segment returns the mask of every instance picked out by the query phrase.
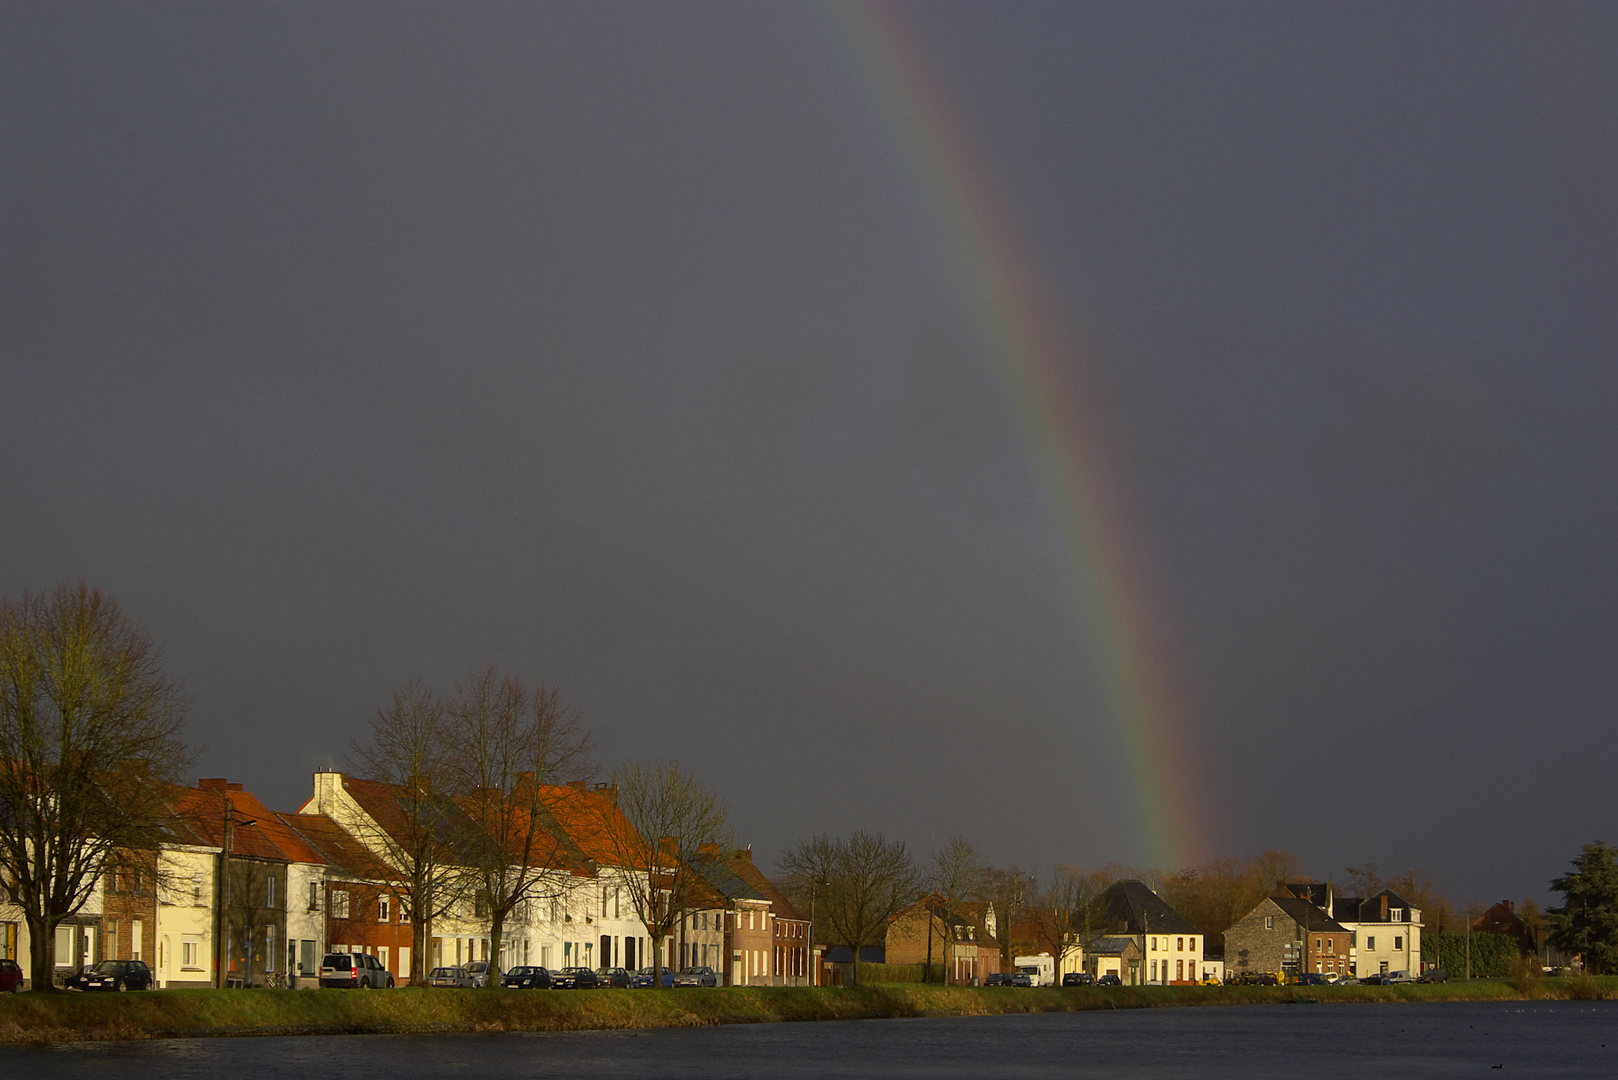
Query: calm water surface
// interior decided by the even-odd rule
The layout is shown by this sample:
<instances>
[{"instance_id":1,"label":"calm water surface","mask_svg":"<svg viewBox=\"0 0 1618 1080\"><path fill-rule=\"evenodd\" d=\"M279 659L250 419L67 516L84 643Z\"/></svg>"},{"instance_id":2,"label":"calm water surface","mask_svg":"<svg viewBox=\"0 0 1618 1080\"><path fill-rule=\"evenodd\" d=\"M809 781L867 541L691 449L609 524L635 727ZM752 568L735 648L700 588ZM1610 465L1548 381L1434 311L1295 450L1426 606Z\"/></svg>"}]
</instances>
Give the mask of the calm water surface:
<instances>
[{"instance_id":1,"label":"calm water surface","mask_svg":"<svg viewBox=\"0 0 1618 1080\"><path fill-rule=\"evenodd\" d=\"M1210 1007L1005 1017L753 1025L691 1030L594 1033L209 1039L0 1050L0 1075L20 1077L252 1077L503 1077L838 1078L913 1077L930 1080L1011 1076L1026 1080L1050 1077L1356 1077L1618 1077L1618 1003L1551 1002Z\"/></svg>"}]
</instances>

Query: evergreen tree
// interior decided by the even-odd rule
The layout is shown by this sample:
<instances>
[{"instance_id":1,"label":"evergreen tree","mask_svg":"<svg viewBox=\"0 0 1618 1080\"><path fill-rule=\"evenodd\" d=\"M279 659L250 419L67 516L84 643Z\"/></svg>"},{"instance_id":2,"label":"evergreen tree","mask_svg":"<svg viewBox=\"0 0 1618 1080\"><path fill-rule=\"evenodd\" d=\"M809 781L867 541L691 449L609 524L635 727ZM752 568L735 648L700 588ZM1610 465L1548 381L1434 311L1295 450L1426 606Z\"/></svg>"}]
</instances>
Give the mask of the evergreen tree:
<instances>
[{"instance_id":1,"label":"evergreen tree","mask_svg":"<svg viewBox=\"0 0 1618 1080\"><path fill-rule=\"evenodd\" d=\"M1552 908L1548 913L1551 944L1563 951L1583 955L1587 973L1600 974L1618 971L1618 851L1600 840L1585 845L1574 862L1574 872L1555 879L1551 887L1564 894L1565 902L1561 908Z\"/></svg>"}]
</instances>

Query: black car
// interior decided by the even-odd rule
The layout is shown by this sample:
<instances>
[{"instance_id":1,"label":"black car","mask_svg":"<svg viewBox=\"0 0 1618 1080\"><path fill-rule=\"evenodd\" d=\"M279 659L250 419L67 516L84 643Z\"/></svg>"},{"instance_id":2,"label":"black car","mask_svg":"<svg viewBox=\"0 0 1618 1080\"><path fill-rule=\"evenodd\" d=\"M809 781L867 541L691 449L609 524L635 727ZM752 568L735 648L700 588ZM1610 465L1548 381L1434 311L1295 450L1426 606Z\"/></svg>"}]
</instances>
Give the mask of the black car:
<instances>
[{"instance_id":1,"label":"black car","mask_svg":"<svg viewBox=\"0 0 1618 1080\"><path fill-rule=\"evenodd\" d=\"M546 968L535 966L519 966L509 970L501 975L501 986L508 989L548 989L551 985L550 973Z\"/></svg>"},{"instance_id":2,"label":"black car","mask_svg":"<svg viewBox=\"0 0 1618 1080\"><path fill-rule=\"evenodd\" d=\"M984 978L983 986L1010 986L1010 976L1004 973L993 973Z\"/></svg>"},{"instance_id":3,"label":"black car","mask_svg":"<svg viewBox=\"0 0 1618 1080\"><path fill-rule=\"evenodd\" d=\"M599 985L599 980L594 970L584 967L566 967L551 974L551 989L596 989Z\"/></svg>"},{"instance_id":4,"label":"black car","mask_svg":"<svg viewBox=\"0 0 1618 1080\"><path fill-rule=\"evenodd\" d=\"M1122 986L1122 981L1118 974L1110 972L1100 976L1097 980L1096 985L1101 986Z\"/></svg>"},{"instance_id":5,"label":"black car","mask_svg":"<svg viewBox=\"0 0 1618 1080\"><path fill-rule=\"evenodd\" d=\"M1328 979L1324 974L1318 973L1310 973L1306 972L1298 975L1295 981L1297 985L1319 986L1328 985Z\"/></svg>"},{"instance_id":6,"label":"black car","mask_svg":"<svg viewBox=\"0 0 1618 1080\"><path fill-rule=\"evenodd\" d=\"M93 967L68 978L65 985L69 988L85 991L99 990L114 991L147 990L151 988L154 982L153 974L145 962L138 960L104 960Z\"/></svg>"},{"instance_id":7,"label":"black car","mask_svg":"<svg viewBox=\"0 0 1618 1080\"><path fill-rule=\"evenodd\" d=\"M1441 968L1430 968L1419 975L1416 981L1420 983L1437 983L1446 982L1450 979L1447 971Z\"/></svg>"},{"instance_id":8,"label":"black car","mask_svg":"<svg viewBox=\"0 0 1618 1080\"><path fill-rule=\"evenodd\" d=\"M627 969L620 967L601 967L595 970L601 988L629 988L631 976Z\"/></svg>"},{"instance_id":9,"label":"black car","mask_svg":"<svg viewBox=\"0 0 1618 1080\"><path fill-rule=\"evenodd\" d=\"M1085 972L1070 972L1063 975L1061 986L1066 987L1093 986L1097 983L1094 976Z\"/></svg>"}]
</instances>

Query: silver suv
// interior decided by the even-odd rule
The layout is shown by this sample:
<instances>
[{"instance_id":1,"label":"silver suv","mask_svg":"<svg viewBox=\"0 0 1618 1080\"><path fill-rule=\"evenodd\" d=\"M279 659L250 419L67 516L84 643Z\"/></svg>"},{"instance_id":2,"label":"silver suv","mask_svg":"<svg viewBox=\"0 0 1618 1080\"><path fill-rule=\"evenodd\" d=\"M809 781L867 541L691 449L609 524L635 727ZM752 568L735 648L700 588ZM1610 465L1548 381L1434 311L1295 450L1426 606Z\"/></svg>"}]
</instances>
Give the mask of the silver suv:
<instances>
[{"instance_id":1,"label":"silver suv","mask_svg":"<svg viewBox=\"0 0 1618 1080\"><path fill-rule=\"evenodd\" d=\"M324 956L319 971L319 986L331 988L392 988L395 980L374 956L361 953L331 953Z\"/></svg>"}]
</instances>

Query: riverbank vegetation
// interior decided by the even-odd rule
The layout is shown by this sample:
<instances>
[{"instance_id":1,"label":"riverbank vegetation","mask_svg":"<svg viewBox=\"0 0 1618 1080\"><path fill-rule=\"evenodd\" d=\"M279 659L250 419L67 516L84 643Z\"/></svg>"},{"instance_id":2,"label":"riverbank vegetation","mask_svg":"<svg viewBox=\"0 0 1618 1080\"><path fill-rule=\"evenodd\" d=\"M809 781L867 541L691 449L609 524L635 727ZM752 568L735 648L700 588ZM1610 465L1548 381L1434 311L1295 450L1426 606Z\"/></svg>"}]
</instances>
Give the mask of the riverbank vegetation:
<instances>
[{"instance_id":1,"label":"riverbank vegetation","mask_svg":"<svg viewBox=\"0 0 1618 1080\"><path fill-rule=\"evenodd\" d=\"M990 1015L1186 1006L1325 1003L1378 1003L1541 999L1618 1000L1618 977L1536 980L1522 985L1496 979L1426 985L1330 987L1142 987L1047 989L942 987L913 984L881 984L849 989L754 987L668 991L492 992L403 989L389 992L237 990L182 990L100 995L72 993L8 995L0 999L0 1042L56 1042L216 1036L600 1030L752 1023Z\"/></svg>"}]
</instances>

